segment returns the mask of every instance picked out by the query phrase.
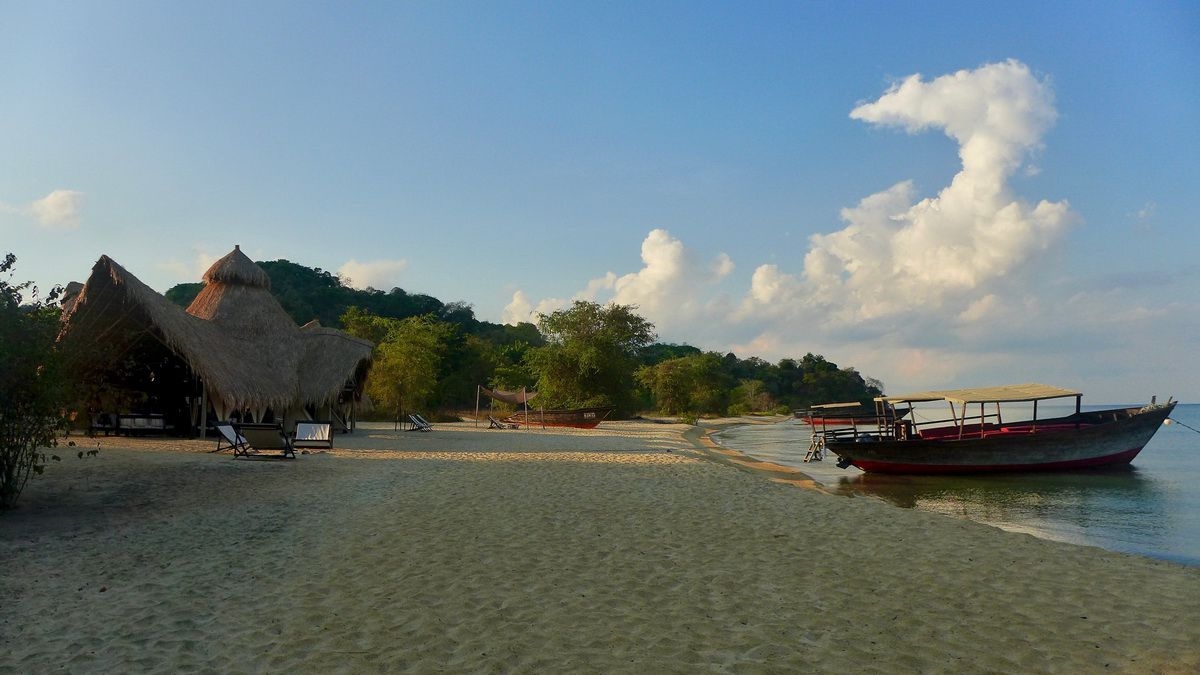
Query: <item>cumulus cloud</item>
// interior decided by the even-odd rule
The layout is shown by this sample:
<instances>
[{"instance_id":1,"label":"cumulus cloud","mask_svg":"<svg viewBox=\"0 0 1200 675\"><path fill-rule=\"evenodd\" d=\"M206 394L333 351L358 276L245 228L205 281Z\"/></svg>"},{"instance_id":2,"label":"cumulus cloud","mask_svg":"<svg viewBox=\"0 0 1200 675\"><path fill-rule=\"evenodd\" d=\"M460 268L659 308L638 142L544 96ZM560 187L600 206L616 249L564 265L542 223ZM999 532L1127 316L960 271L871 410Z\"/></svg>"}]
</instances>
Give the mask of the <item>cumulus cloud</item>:
<instances>
[{"instance_id":1,"label":"cumulus cloud","mask_svg":"<svg viewBox=\"0 0 1200 675\"><path fill-rule=\"evenodd\" d=\"M874 101L855 106L849 116L877 126L899 127L911 133L939 129L958 143L961 169L937 195L917 201L913 182L904 180L884 191L870 195L840 213L845 226L839 231L811 236L801 279L784 275L769 265L760 269L742 311L760 311L765 304L802 297L828 317L847 323L877 320L914 312L961 311L978 299L981 289L1013 275L1058 241L1075 218L1066 201L1029 203L1013 195L1008 180L1042 144L1042 138L1057 116L1049 83L1034 76L1024 64L1011 60L926 80L919 75L909 76ZM980 316L977 310L964 316Z\"/></svg>"},{"instance_id":2,"label":"cumulus cloud","mask_svg":"<svg viewBox=\"0 0 1200 675\"><path fill-rule=\"evenodd\" d=\"M638 305L666 338L696 339L697 318L720 323L721 336L708 345L772 357L830 348L849 357L866 372L895 372L896 366L883 367L898 354L910 354L914 363L944 355L941 369L923 369L925 375L946 378L950 370L982 362L956 346L966 340L1015 340L1054 310L1034 300L1026 288L1045 259L1077 219L1066 201L1028 201L1015 194L1010 184L1013 175L1037 173L1030 161L1041 150L1044 136L1057 118L1050 82L1033 74L1025 64L1011 60L929 79L914 74L893 85L878 98L853 107L849 117L874 126L900 129L912 133L940 131L956 142L962 166L947 185L924 197L911 180L902 180L841 210L842 228L812 235L800 271L789 271L780 264L763 264L754 269L739 304L717 313L711 294L733 272L733 261L723 254L709 264L665 230L652 230L641 245L642 267L636 271L593 280L586 291L595 294L611 285L612 301ZM510 309L533 312L535 304L518 292Z\"/></svg>"},{"instance_id":3,"label":"cumulus cloud","mask_svg":"<svg viewBox=\"0 0 1200 675\"><path fill-rule=\"evenodd\" d=\"M204 273L221 257L213 255L201 247L194 247L193 256L190 261L184 261L173 259L164 260L156 263L155 268L169 275L177 283L194 283L200 281Z\"/></svg>"},{"instance_id":4,"label":"cumulus cloud","mask_svg":"<svg viewBox=\"0 0 1200 675\"><path fill-rule=\"evenodd\" d=\"M642 243L641 256L643 266L640 270L615 278L613 301L620 304L636 305L647 315L661 317L688 316L697 312L699 299L697 291L716 283L730 274L734 266L730 258L723 253L710 263L702 262L695 253L664 229L655 229L649 233Z\"/></svg>"},{"instance_id":5,"label":"cumulus cloud","mask_svg":"<svg viewBox=\"0 0 1200 675\"><path fill-rule=\"evenodd\" d=\"M0 202L0 213L5 213L33 218L41 226L48 229L74 229L79 227L81 220L81 211L84 194L75 190L56 189L42 198L29 203L23 208Z\"/></svg>"},{"instance_id":6,"label":"cumulus cloud","mask_svg":"<svg viewBox=\"0 0 1200 675\"><path fill-rule=\"evenodd\" d=\"M78 227L80 223L83 194L72 190L58 189L53 191L45 197L31 203L28 208L28 212L44 227L50 228L73 229Z\"/></svg>"},{"instance_id":7,"label":"cumulus cloud","mask_svg":"<svg viewBox=\"0 0 1200 675\"><path fill-rule=\"evenodd\" d=\"M504 308L501 318L502 323L513 325L521 323L537 323L538 314L547 314L568 307L571 303L567 300L556 298L543 299L535 303L521 290L515 291L509 304ZM577 299L586 299L588 298L577 296Z\"/></svg>"},{"instance_id":8,"label":"cumulus cloud","mask_svg":"<svg viewBox=\"0 0 1200 675\"><path fill-rule=\"evenodd\" d=\"M501 322L505 324L514 325L525 322L531 322L535 319L532 302L524 291L516 290L507 306L503 309L501 317Z\"/></svg>"},{"instance_id":9,"label":"cumulus cloud","mask_svg":"<svg viewBox=\"0 0 1200 675\"><path fill-rule=\"evenodd\" d=\"M404 259L394 260L382 260L361 262L354 259L350 259L338 269L337 273L344 283L361 290L372 288L386 290L397 286L399 275L408 267L408 261Z\"/></svg>"},{"instance_id":10,"label":"cumulus cloud","mask_svg":"<svg viewBox=\"0 0 1200 675\"><path fill-rule=\"evenodd\" d=\"M570 299L633 305L661 329L694 319L711 305L705 299L705 293L731 274L735 267L728 255L721 253L708 263L664 229L653 229L643 241L641 248L642 267L636 271L621 275L611 272L590 280L582 290ZM504 311L502 320L508 323L527 321L538 313L546 313L568 306L570 301L558 299L546 299L535 304L521 291L517 291Z\"/></svg>"}]
</instances>

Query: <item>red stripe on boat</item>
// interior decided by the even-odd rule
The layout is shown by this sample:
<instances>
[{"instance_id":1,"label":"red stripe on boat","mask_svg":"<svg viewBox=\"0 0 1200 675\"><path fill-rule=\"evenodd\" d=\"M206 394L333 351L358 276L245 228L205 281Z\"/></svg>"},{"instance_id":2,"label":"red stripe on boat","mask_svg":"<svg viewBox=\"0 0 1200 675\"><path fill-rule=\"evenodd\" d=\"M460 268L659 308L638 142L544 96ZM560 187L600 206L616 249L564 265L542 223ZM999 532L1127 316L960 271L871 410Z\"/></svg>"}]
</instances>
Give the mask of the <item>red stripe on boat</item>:
<instances>
[{"instance_id":1,"label":"red stripe on boat","mask_svg":"<svg viewBox=\"0 0 1200 675\"><path fill-rule=\"evenodd\" d=\"M1078 469L1110 465L1129 464L1143 448L1139 447L1111 455L1066 461L1041 463L990 465L955 464L945 465L899 463L867 460L863 461L853 460L852 464L863 471L875 473L936 474L947 474L1011 472Z\"/></svg>"}]
</instances>

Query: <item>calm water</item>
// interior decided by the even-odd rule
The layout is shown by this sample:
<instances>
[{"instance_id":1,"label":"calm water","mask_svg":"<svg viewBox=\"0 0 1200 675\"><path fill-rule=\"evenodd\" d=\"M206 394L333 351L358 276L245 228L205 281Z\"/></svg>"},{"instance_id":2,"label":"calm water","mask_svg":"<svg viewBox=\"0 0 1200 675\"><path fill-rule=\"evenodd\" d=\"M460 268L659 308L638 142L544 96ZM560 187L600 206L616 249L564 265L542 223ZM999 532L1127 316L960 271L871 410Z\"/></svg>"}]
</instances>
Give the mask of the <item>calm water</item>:
<instances>
[{"instance_id":1,"label":"calm water","mask_svg":"<svg viewBox=\"0 0 1200 675\"><path fill-rule=\"evenodd\" d=\"M737 427L722 432L714 438L722 445L768 461L797 468L840 494L873 496L899 506L953 515L1044 538L1175 561L1200 567L1200 433L1186 427L1200 429L1200 404L1178 405L1170 418L1180 423L1165 424L1129 467L1064 473L1012 474L981 477L889 476L864 474L856 469L837 469L833 455L821 462L803 463L812 431L795 421ZM1053 414L1046 405L1039 418Z\"/></svg>"}]
</instances>

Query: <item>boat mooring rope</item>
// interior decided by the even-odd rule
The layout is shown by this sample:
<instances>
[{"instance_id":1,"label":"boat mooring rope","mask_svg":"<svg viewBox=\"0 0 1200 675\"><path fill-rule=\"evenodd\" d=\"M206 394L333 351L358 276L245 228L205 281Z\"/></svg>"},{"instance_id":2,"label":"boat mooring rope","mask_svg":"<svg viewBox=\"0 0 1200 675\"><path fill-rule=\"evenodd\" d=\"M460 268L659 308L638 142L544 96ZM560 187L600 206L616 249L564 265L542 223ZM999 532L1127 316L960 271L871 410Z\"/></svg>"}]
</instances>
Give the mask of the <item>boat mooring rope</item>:
<instances>
[{"instance_id":1,"label":"boat mooring rope","mask_svg":"<svg viewBox=\"0 0 1200 675\"><path fill-rule=\"evenodd\" d=\"M1167 421L1171 423L1178 424L1197 433L1200 433L1200 430L1190 426L1176 419L1168 417Z\"/></svg>"}]
</instances>

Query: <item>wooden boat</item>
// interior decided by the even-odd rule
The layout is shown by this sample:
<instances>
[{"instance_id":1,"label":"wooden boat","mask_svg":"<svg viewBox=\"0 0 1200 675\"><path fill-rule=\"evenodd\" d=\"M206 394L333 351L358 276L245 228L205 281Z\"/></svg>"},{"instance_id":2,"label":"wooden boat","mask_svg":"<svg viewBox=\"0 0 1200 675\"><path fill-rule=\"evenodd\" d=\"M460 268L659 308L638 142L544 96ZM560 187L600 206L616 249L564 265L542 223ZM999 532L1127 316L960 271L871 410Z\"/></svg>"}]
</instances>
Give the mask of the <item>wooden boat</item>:
<instances>
[{"instance_id":1,"label":"wooden boat","mask_svg":"<svg viewBox=\"0 0 1200 675\"><path fill-rule=\"evenodd\" d=\"M1008 472L1066 470L1130 463L1174 410L1174 402L1085 412L1081 411L1082 393L1038 384L995 387L925 392L876 398L877 413L870 425L856 424L849 429L821 429L825 448L839 456L839 467L854 466L866 472L916 474ZM1037 419L1038 402L1064 398L1075 398L1075 413L1055 418ZM912 404L934 401L949 403L951 418L917 421ZM1033 418L1019 421L1005 421L1000 404L1033 404ZM896 413L896 405L908 404L907 419Z\"/></svg>"},{"instance_id":2,"label":"wooden boat","mask_svg":"<svg viewBox=\"0 0 1200 675\"><path fill-rule=\"evenodd\" d=\"M506 418L506 422L520 425L569 427L589 429L594 428L613 411L613 407L594 407L590 408L548 410L539 410L519 411Z\"/></svg>"}]
</instances>

